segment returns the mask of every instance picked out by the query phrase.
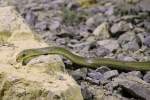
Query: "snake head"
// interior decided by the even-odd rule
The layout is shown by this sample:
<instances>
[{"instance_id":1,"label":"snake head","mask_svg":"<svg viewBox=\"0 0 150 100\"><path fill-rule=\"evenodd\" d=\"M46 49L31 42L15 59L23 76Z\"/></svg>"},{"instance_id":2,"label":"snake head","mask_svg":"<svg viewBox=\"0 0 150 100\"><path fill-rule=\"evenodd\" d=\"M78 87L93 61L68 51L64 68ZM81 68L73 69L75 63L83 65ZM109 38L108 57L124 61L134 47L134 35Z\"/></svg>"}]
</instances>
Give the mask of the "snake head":
<instances>
[{"instance_id":1,"label":"snake head","mask_svg":"<svg viewBox=\"0 0 150 100\"><path fill-rule=\"evenodd\" d=\"M43 54L41 51L42 50L36 49L27 49L22 51L17 55L16 60L18 62L23 62L24 60L25 59L37 56Z\"/></svg>"},{"instance_id":2,"label":"snake head","mask_svg":"<svg viewBox=\"0 0 150 100\"><path fill-rule=\"evenodd\" d=\"M24 50L22 51L17 55L16 60L18 62L24 61L22 60L27 57L30 53L29 54L29 50Z\"/></svg>"},{"instance_id":3,"label":"snake head","mask_svg":"<svg viewBox=\"0 0 150 100\"><path fill-rule=\"evenodd\" d=\"M34 55L34 53L32 49L27 49L22 51L17 55L16 60L18 62L22 62L24 58L26 58Z\"/></svg>"}]
</instances>

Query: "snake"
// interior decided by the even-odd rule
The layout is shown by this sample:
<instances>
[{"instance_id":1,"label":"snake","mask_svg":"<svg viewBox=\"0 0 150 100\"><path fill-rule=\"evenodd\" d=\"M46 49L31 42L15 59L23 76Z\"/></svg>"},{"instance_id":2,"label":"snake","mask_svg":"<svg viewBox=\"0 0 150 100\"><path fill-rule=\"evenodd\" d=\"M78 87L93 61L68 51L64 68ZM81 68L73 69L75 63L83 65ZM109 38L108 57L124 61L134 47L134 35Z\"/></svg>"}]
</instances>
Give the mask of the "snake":
<instances>
[{"instance_id":1,"label":"snake","mask_svg":"<svg viewBox=\"0 0 150 100\"><path fill-rule=\"evenodd\" d=\"M145 71L150 70L150 61L124 61L115 59L107 58L98 57L90 58L84 57L76 54L67 49L62 47L53 46L51 47L46 47L38 48L26 49L20 52L19 53L16 58L17 63L18 62L20 62L23 64L21 65L26 65L29 61L36 57L40 56L41 55L46 55L53 54L60 55L68 59L74 63L78 65L80 65L84 67L91 68L97 68L101 66L107 66L112 69L125 70L136 70Z\"/></svg>"}]
</instances>

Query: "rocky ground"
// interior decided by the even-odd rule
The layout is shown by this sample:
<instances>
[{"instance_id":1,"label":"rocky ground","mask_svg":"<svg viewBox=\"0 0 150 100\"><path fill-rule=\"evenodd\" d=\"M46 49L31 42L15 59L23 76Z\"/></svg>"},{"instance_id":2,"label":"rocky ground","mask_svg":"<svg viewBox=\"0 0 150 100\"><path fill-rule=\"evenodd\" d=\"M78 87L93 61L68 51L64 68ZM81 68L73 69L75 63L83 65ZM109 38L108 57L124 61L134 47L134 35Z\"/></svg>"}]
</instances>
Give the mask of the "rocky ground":
<instances>
[{"instance_id":1,"label":"rocky ground","mask_svg":"<svg viewBox=\"0 0 150 100\"><path fill-rule=\"evenodd\" d=\"M66 47L75 52L83 56L88 57L105 57L112 58L120 60L129 61L150 61L150 1L148 0L10 0L1 0L1 6L8 5L15 5L18 10L28 23L47 43L56 45ZM81 87L83 96L85 100L98 100L102 96L98 94L103 94L108 98L104 98L104 100L150 100L150 72L130 71L122 71L114 69L111 69L106 66L101 66L97 69L78 68L78 70L76 65L72 65L68 60L64 59L69 73L71 74Z\"/></svg>"}]
</instances>

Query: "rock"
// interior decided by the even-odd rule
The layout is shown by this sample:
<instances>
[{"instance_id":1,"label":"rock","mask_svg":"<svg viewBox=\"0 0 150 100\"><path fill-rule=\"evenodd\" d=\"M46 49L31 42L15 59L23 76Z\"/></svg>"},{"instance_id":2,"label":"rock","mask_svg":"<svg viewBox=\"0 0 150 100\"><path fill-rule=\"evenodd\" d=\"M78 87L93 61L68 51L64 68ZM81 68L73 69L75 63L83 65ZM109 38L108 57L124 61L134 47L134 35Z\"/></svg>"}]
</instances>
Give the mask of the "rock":
<instances>
[{"instance_id":1,"label":"rock","mask_svg":"<svg viewBox=\"0 0 150 100\"><path fill-rule=\"evenodd\" d=\"M94 25L95 19L93 17L89 17L91 18L87 19L86 24L87 26L91 26Z\"/></svg>"},{"instance_id":2,"label":"rock","mask_svg":"<svg viewBox=\"0 0 150 100\"><path fill-rule=\"evenodd\" d=\"M49 28L51 31L55 31L60 27L62 20L62 19L58 17L59 18L55 17L53 19L52 17L50 23Z\"/></svg>"},{"instance_id":3,"label":"rock","mask_svg":"<svg viewBox=\"0 0 150 100\"><path fill-rule=\"evenodd\" d=\"M133 76L137 76L135 77L142 78L143 77L142 73L139 71L130 71L132 72L128 72L127 74Z\"/></svg>"},{"instance_id":4,"label":"rock","mask_svg":"<svg viewBox=\"0 0 150 100\"><path fill-rule=\"evenodd\" d=\"M91 77L86 77L86 81L87 81L93 84L99 85L100 84L100 80L89 78Z\"/></svg>"},{"instance_id":5,"label":"rock","mask_svg":"<svg viewBox=\"0 0 150 100\"><path fill-rule=\"evenodd\" d=\"M88 86L84 83L81 83L81 88L82 94L85 100L92 100L93 98L93 93L89 90Z\"/></svg>"},{"instance_id":6,"label":"rock","mask_svg":"<svg viewBox=\"0 0 150 100\"><path fill-rule=\"evenodd\" d=\"M113 95L110 94L110 91L107 90L102 87L102 86L91 85L87 84L89 83L83 82L81 83L81 87L85 87L83 88L82 89L82 93L85 99L86 100L126 100L128 99L124 99L124 98L120 96L120 97Z\"/></svg>"},{"instance_id":7,"label":"rock","mask_svg":"<svg viewBox=\"0 0 150 100\"><path fill-rule=\"evenodd\" d=\"M97 13L97 14L87 19L86 24L87 26L92 27L98 26L100 24L108 20L107 19L102 13Z\"/></svg>"},{"instance_id":8,"label":"rock","mask_svg":"<svg viewBox=\"0 0 150 100\"><path fill-rule=\"evenodd\" d=\"M96 48L90 49L89 53L91 53L91 55L94 54L95 56L93 56L93 57L103 57L107 55L110 53L110 50L102 46L99 45L98 44ZM92 45L95 46L95 43ZM92 46L91 46L92 47ZM92 56L91 57L92 57Z\"/></svg>"},{"instance_id":9,"label":"rock","mask_svg":"<svg viewBox=\"0 0 150 100\"><path fill-rule=\"evenodd\" d=\"M40 31L44 31L48 29L48 23L44 21L42 21L37 23L36 22L35 28L40 29Z\"/></svg>"},{"instance_id":10,"label":"rock","mask_svg":"<svg viewBox=\"0 0 150 100\"><path fill-rule=\"evenodd\" d=\"M93 79L99 80L103 78L103 75L99 72L94 71L89 73L88 72L88 76Z\"/></svg>"},{"instance_id":11,"label":"rock","mask_svg":"<svg viewBox=\"0 0 150 100\"><path fill-rule=\"evenodd\" d=\"M67 38L57 38L56 41L58 43L61 45L65 45L69 39Z\"/></svg>"},{"instance_id":12,"label":"rock","mask_svg":"<svg viewBox=\"0 0 150 100\"><path fill-rule=\"evenodd\" d=\"M144 22L144 26L149 32L150 30L150 21L146 20Z\"/></svg>"},{"instance_id":13,"label":"rock","mask_svg":"<svg viewBox=\"0 0 150 100\"><path fill-rule=\"evenodd\" d=\"M111 52L118 49L119 47L118 41L117 40L109 39L105 39L107 40L102 40L97 42L97 44L103 46L107 49L111 51Z\"/></svg>"},{"instance_id":14,"label":"rock","mask_svg":"<svg viewBox=\"0 0 150 100\"><path fill-rule=\"evenodd\" d=\"M123 60L126 61L135 61L135 59L131 58L133 57L125 56Z\"/></svg>"},{"instance_id":15,"label":"rock","mask_svg":"<svg viewBox=\"0 0 150 100\"><path fill-rule=\"evenodd\" d=\"M143 79L144 81L150 83L150 71L149 71L144 75Z\"/></svg>"},{"instance_id":16,"label":"rock","mask_svg":"<svg viewBox=\"0 0 150 100\"><path fill-rule=\"evenodd\" d=\"M7 43L12 44L12 46L1 46L0 48L1 52L0 59L0 76L1 74L0 81L1 79L0 85L2 94L0 94L0 98L3 99L10 100L13 98L14 100L25 99L25 100L48 99L52 100L65 98L67 100L83 100L83 97L82 97L80 88L72 78L65 72L64 65L60 57L55 55L44 56L38 57L30 61L27 65L23 66L22 65L21 63L15 61L18 54L19 53L23 50L27 49L45 47L50 46L47 44L39 39L29 27L22 18L16 11L13 7L0 7L0 31L1 31L0 35L7 30L10 34L7 39ZM34 62L35 59L38 59L35 61L42 61L40 62Z\"/></svg>"},{"instance_id":17,"label":"rock","mask_svg":"<svg viewBox=\"0 0 150 100\"><path fill-rule=\"evenodd\" d=\"M144 44L144 40L146 36L147 38L148 34L145 32L140 32L137 34L137 38L140 40L141 44ZM138 32L138 29L136 29L134 30Z\"/></svg>"},{"instance_id":18,"label":"rock","mask_svg":"<svg viewBox=\"0 0 150 100\"><path fill-rule=\"evenodd\" d=\"M118 38L118 42L121 46L123 48L126 50L136 51L137 50L140 48L139 45L139 41L140 41L137 37L134 32L128 32L123 34Z\"/></svg>"},{"instance_id":19,"label":"rock","mask_svg":"<svg viewBox=\"0 0 150 100\"><path fill-rule=\"evenodd\" d=\"M139 2L139 0L126 0L126 2L131 4L135 4Z\"/></svg>"},{"instance_id":20,"label":"rock","mask_svg":"<svg viewBox=\"0 0 150 100\"><path fill-rule=\"evenodd\" d=\"M148 11L149 13L150 9L150 5L149 7L150 1L148 0L143 0L137 5L139 5L142 11Z\"/></svg>"},{"instance_id":21,"label":"rock","mask_svg":"<svg viewBox=\"0 0 150 100\"><path fill-rule=\"evenodd\" d=\"M136 61L133 57L127 56L123 54L119 54L117 57L117 59L124 61Z\"/></svg>"},{"instance_id":22,"label":"rock","mask_svg":"<svg viewBox=\"0 0 150 100\"><path fill-rule=\"evenodd\" d=\"M83 27L79 29L81 30L78 30L80 37L81 37L86 39L90 37L94 37L95 38L94 36L90 36L90 35L92 31L93 30L86 27L82 26L84 27L80 26L81 27Z\"/></svg>"},{"instance_id":23,"label":"rock","mask_svg":"<svg viewBox=\"0 0 150 100\"><path fill-rule=\"evenodd\" d=\"M133 97L138 99L149 100L150 98L150 94L149 96L150 92L150 84L147 83L139 78L134 76L127 75L125 76L120 76L116 78L115 77L113 82L119 83L117 84L120 86L121 86L123 90L122 90L123 92L126 91L125 93L129 93L129 95L133 96Z\"/></svg>"},{"instance_id":24,"label":"rock","mask_svg":"<svg viewBox=\"0 0 150 100\"><path fill-rule=\"evenodd\" d=\"M97 67L96 72L99 72L103 74L108 71L110 71L110 69L108 67L104 66L98 68Z\"/></svg>"},{"instance_id":25,"label":"rock","mask_svg":"<svg viewBox=\"0 0 150 100\"><path fill-rule=\"evenodd\" d=\"M113 15L114 11L114 7L110 6L105 13L105 14L111 16L109 15Z\"/></svg>"},{"instance_id":26,"label":"rock","mask_svg":"<svg viewBox=\"0 0 150 100\"><path fill-rule=\"evenodd\" d=\"M150 47L150 35L145 38L144 39L144 44L148 47Z\"/></svg>"},{"instance_id":27,"label":"rock","mask_svg":"<svg viewBox=\"0 0 150 100\"><path fill-rule=\"evenodd\" d=\"M94 36L90 36L85 40L90 43L94 43L96 40Z\"/></svg>"},{"instance_id":28,"label":"rock","mask_svg":"<svg viewBox=\"0 0 150 100\"><path fill-rule=\"evenodd\" d=\"M82 69L78 69L72 72L71 74L75 79L76 80L85 79L87 74L87 68L80 68Z\"/></svg>"},{"instance_id":29,"label":"rock","mask_svg":"<svg viewBox=\"0 0 150 100\"><path fill-rule=\"evenodd\" d=\"M123 46L129 50L135 51L139 49L140 47L137 41L136 40L132 40L134 41L128 42L128 45L125 45Z\"/></svg>"},{"instance_id":30,"label":"rock","mask_svg":"<svg viewBox=\"0 0 150 100\"><path fill-rule=\"evenodd\" d=\"M93 34L99 38L100 39L106 39L110 37L110 34L108 30L108 23L106 22L104 22L98 26L93 32Z\"/></svg>"},{"instance_id":31,"label":"rock","mask_svg":"<svg viewBox=\"0 0 150 100\"><path fill-rule=\"evenodd\" d=\"M135 84L126 84L128 83L120 85L124 88L126 89L124 90L128 90L127 91L132 93L135 94L135 98L137 95L137 98L146 99L144 100L149 100L150 99L149 92L150 94L150 90L148 90L145 88L143 88L143 86Z\"/></svg>"},{"instance_id":32,"label":"rock","mask_svg":"<svg viewBox=\"0 0 150 100\"><path fill-rule=\"evenodd\" d=\"M119 74L117 70L110 70L112 71L108 71L103 74L104 75L104 79L109 79L113 77L120 75Z\"/></svg>"},{"instance_id":33,"label":"rock","mask_svg":"<svg viewBox=\"0 0 150 100\"><path fill-rule=\"evenodd\" d=\"M31 26L35 25L36 19L37 21L37 16L35 16L33 12L30 10L28 11L27 12L25 16L25 19L29 25L33 25Z\"/></svg>"},{"instance_id":34,"label":"rock","mask_svg":"<svg viewBox=\"0 0 150 100\"><path fill-rule=\"evenodd\" d=\"M128 23L124 21L119 21L121 22L116 23L111 26L110 30L112 34L113 35L117 35L121 33L125 32L133 28L132 24L130 23Z\"/></svg>"},{"instance_id":35,"label":"rock","mask_svg":"<svg viewBox=\"0 0 150 100\"><path fill-rule=\"evenodd\" d=\"M118 98L119 97L113 96L106 96L102 99L105 100L122 100Z\"/></svg>"}]
</instances>

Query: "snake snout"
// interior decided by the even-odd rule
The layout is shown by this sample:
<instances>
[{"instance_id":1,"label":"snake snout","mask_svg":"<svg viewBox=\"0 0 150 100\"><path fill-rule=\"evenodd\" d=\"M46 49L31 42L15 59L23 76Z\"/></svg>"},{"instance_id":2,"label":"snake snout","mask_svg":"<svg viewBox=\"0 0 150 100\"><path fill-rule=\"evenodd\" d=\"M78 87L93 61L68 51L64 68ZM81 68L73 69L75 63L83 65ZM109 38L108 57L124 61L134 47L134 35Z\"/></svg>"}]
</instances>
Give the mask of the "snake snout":
<instances>
[{"instance_id":1,"label":"snake snout","mask_svg":"<svg viewBox=\"0 0 150 100\"><path fill-rule=\"evenodd\" d=\"M21 62L27 55L28 53L24 51L21 52L17 55L16 60L17 62Z\"/></svg>"}]
</instances>

